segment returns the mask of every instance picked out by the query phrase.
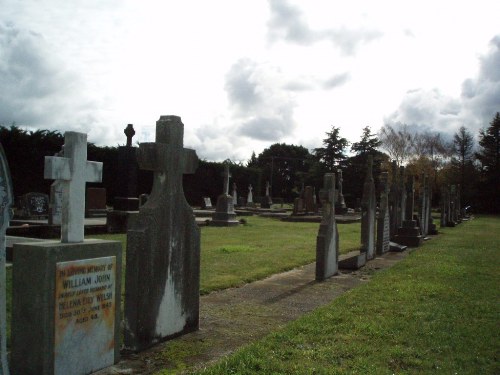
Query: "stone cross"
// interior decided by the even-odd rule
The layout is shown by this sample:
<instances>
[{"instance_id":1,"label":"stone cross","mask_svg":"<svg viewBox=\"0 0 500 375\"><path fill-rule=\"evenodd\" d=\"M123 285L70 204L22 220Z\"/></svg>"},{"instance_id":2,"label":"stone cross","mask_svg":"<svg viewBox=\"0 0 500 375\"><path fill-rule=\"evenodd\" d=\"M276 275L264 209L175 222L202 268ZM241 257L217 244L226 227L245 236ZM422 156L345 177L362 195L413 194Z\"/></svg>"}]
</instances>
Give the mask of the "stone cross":
<instances>
[{"instance_id":1,"label":"stone cross","mask_svg":"<svg viewBox=\"0 0 500 375\"><path fill-rule=\"evenodd\" d=\"M0 143L0 375L8 375L9 373L7 358L7 354L6 339L7 335L6 324L6 274L5 270L6 252L6 230L9 224L11 217L11 212L10 208L13 202L12 185L9 169L2 145Z\"/></svg>"},{"instance_id":2,"label":"stone cross","mask_svg":"<svg viewBox=\"0 0 500 375\"><path fill-rule=\"evenodd\" d=\"M85 133L71 132L65 132L65 138L64 157L50 156L45 157L44 178L49 179L62 180L62 202L63 200L62 213L61 242L66 243L84 242L85 192L86 182L101 182L102 178L102 162L87 162L87 136Z\"/></svg>"},{"instance_id":3,"label":"stone cross","mask_svg":"<svg viewBox=\"0 0 500 375\"><path fill-rule=\"evenodd\" d=\"M223 174L224 180L224 185L223 192L225 195L229 195L229 180L232 175L231 174L229 170L229 163L225 162L224 165L224 170Z\"/></svg>"},{"instance_id":4,"label":"stone cross","mask_svg":"<svg viewBox=\"0 0 500 375\"><path fill-rule=\"evenodd\" d=\"M269 182L270 181L266 181L266 191L265 195L268 196L270 196L270 190L271 186Z\"/></svg>"},{"instance_id":5,"label":"stone cross","mask_svg":"<svg viewBox=\"0 0 500 375\"><path fill-rule=\"evenodd\" d=\"M127 140L126 146L128 147L132 147L132 139L135 134L135 131L133 127L133 124L128 124L124 131L125 136L126 134Z\"/></svg>"},{"instance_id":6,"label":"stone cross","mask_svg":"<svg viewBox=\"0 0 500 375\"><path fill-rule=\"evenodd\" d=\"M128 225L126 283L124 344L126 349L134 351L143 350L168 337L197 329L199 322L199 293L200 233L194 218L193 211L185 199L183 188L183 175L195 173L198 163L198 158L195 151L183 147L184 125L179 116L161 116L156 125L156 142L141 143L138 152L138 162L141 169L154 171L153 187L148 200L132 218Z\"/></svg>"}]
</instances>

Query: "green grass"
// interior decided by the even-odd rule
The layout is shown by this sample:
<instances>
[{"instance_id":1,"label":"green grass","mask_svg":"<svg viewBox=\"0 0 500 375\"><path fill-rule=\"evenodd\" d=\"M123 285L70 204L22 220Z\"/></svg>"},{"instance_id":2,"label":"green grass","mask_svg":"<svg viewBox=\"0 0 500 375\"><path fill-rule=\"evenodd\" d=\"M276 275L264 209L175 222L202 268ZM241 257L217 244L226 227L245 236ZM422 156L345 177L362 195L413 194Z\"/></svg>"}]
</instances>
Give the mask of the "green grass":
<instances>
[{"instance_id":1,"label":"green grass","mask_svg":"<svg viewBox=\"0 0 500 375\"><path fill-rule=\"evenodd\" d=\"M500 217L478 218L454 228L445 228L440 236L428 242L391 269L376 274L371 282L346 293L329 305L303 317L261 340L246 347L201 373L206 374L423 374L432 373L455 374L499 374L500 336L500 272L498 267L500 259Z\"/></svg>"}]
</instances>

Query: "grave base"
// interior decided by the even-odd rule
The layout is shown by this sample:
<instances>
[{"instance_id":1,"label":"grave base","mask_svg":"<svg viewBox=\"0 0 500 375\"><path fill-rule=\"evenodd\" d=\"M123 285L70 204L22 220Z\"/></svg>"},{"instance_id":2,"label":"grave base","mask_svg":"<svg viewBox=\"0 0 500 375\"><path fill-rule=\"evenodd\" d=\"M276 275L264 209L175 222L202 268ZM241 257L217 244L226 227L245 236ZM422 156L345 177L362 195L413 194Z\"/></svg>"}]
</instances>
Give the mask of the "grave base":
<instances>
[{"instance_id":1,"label":"grave base","mask_svg":"<svg viewBox=\"0 0 500 375\"><path fill-rule=\"evenodd\" d=\"M389 251L392 252L402 252L406 250L407 248L407 246L396 243L391 241L390 244Z\"/></svg>"},{"instance_id":2,"label":"grave base","mask_svg":"<svg viewBox=\"0 0 500 375\"><path fill-rule=\"evenodd\" d=\"M423 237L421 235L415 236L399 235L399 234L394 237L394 241L398 243L399 244L404 245L410 247L417 247L421 246L423 241Z\"/></svg>"},{"instance_id":3,"label":"grave base","mask_svg":"<svg viewBox=\"0 0 500 375\"><path fill-rule=\"evenodd\" d=\"M233 198L230 195L222 194L218 197L215 213L212 216L212 220L210 223L211 226L235 226L239 224L238 220L236 218L236 214L234 210Z\"/></svg>"},{"instance_id":4,"label":"grave base","mask_svg":"<svg viewBox=\"0 0 500 375\"><path fill-rule=\"evenodd\" d=\"M49 241L41 243L14 244L12 327L12 343L11 362L13 374L61 375L70 373L76 375L88 374L112 365L119 361L120 333L120 310L122 254L121 244L116 241L86 240L81 243L63 243L56 241Z\"/></svg>"},{"instance_id":5,"label":"grave base","mask_svg":"<svg viewBox=\"0 0 500 375\"><path fill-rule=\"evenodd\" d=\"M341 255L338 264L338 269L347 269L356 270L362 267L366 264L367 260L366 253L357 251L353 251L343 255Z\"/></svg>"}]
</instances>

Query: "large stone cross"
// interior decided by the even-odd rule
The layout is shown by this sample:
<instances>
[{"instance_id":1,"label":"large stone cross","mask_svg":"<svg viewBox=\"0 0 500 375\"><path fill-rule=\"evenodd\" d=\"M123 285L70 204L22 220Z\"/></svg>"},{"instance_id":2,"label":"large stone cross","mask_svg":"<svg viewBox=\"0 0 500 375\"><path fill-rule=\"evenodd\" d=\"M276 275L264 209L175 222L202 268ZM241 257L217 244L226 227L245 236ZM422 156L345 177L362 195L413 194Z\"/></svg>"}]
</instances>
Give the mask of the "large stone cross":
<instances>
[{"instance_id":1,"label":"large stone cross","mask_svg":"<svg viewBox=\"0 0 500 375\"><path fill-rule=\"evenodd\" d=\"M0 143L0 375L9 374L7 358L7 351L6 340L7 336L6 321L6 280L5 261L6 254L5 250L6 240L6 230L9 224L11 217L11 213L10 208L13 202L12 187L11 179L9 169L3 149Z\"/></svg>"},{"instance_id":2,"label":"large stone cross","mask_svg":"<svg viewBox=\"0 0 500 375\"><path fill-rule=\"evenodd\" d=\"M85 194L86 182L101 182L102 178L102 163L87 161L87 136L85 133L71 132L65 132L64 157L50 156L45 156L45 164L44 175L45 179L53 179L62 181L62 211L61 242L66 243L72 243L83 242L84 238Z\"/></svg>"}]
</instances>

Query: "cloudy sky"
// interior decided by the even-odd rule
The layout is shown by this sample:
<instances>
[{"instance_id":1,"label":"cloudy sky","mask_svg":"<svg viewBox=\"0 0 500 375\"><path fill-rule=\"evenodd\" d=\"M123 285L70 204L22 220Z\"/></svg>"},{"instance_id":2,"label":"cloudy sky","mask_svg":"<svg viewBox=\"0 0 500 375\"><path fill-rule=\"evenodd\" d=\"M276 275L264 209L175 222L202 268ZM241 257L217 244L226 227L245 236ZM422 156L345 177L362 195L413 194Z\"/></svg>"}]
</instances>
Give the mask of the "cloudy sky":
<instances>
[{"instance_id":1,"label":"cloudy sky","mask_svg":"<svg viewBox=\"0 0 500 375\"><path fill-rule=\"evenodd\" d=\"M127 123L133 123L136 131L135 141L154 141L154 123L162 115L180 115L185 125L185 146L197 149L199 157L210 160L246 161L254 150L257 154L275 142L304 145L310 149L318 147L332 125L340 127L342 136L356 142L367 124L376 132L386 123L407 123L416 129L435 130L452 135L462 124L476 134L478 129L487 125L500 108L500 2L491 0L459 1L418 1L236 0L72 0L0 0L0 124L9 125L13 122L28 129L73 130L87 132L91 141L99 145L117 146L126 143L123 131Z\"/></svg>"}]
</instances>

